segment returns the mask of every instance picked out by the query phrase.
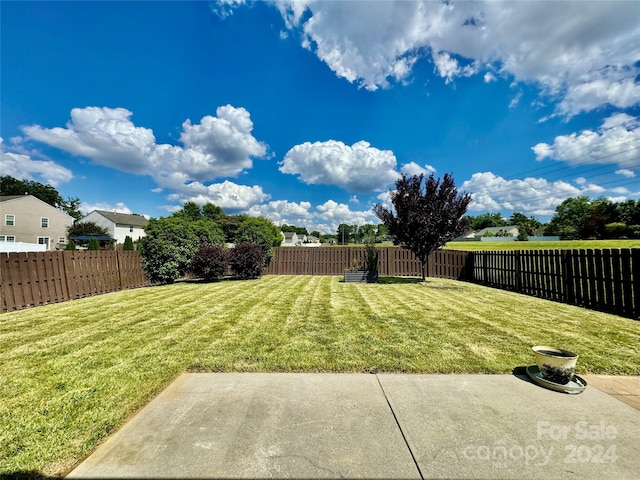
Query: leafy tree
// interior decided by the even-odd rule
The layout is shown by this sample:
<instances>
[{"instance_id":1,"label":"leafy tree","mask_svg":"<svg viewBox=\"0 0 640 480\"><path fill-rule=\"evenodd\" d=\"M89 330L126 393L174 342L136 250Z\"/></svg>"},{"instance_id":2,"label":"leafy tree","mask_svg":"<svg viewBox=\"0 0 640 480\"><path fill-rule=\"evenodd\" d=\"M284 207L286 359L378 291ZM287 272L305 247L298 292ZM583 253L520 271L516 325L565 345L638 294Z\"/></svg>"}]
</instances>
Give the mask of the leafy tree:
<instances>
[{"instance_id":1,"label":"leafy tree","mask_svg":"<svg viewBox=\"0 0 640 480\"><path fill-rule=\"evenodd\" d=\"M124 241L123 248L124 251L132 251L134 250L134 246L132 238L130 236L126 236Z\"/></svg>"},{"instance_id":2,"label":"leafy tree","mask_svg":"<svg viewBox=\"0 0 640 480\"><path fill-rule=\"evenodd\" d=\"M408 176L404 174L396 183L396 191L391 193L391 199L395 212L380 204L374 205L374 212L385 224L394 243L412 251L421 263L422 276L425 280L428 257L431 252L443 246L449 241L463 233L466 227L466 222L463 217L471 200L471 194L458 194L453 177L449 174L445 174L443 180L437 179L431 173L423 185L424 175Z\"/></svg>"},{"instance_id":3,"label":"leafy tree","mask_svg":"<svg viewBox=\"0 0 640 480\"><path fill-rule=\"evenodd\" d=\"M65 201L56 189L52 186L29 180L19 180L10 176L2 176L0 179L0 195L32 195L48 204L57 208L72 216L75 220L79 220L83 216L79 209L80 201L78 198L69 198Z\"/></svg>"},{"instance_id":4,"label":"leafy tree","mask_svg":"<svg viewBox=\"0 0 640 480\"><path fill-rule=\"evenodd\" d=\"M225 240L228 243L233 243L236 236L238 230L243 221L249 217L241 216L225 216L217 219L216 222L224 232Z\"/></svg>"},{"instance_id":5,"label":"leafy tree","mask_svg":"<svg viewBox=\"0 0 640 480\"><path fill-rule=\"evenodd\" d=\"M311 232L310 235L319 239L321 239L322 236L320 232L316 230L315 230Z\"/></svg>"},{"instance_id":6,"label":"leafy tree","mask_svg":"<svg viewBox=\"0 0 640 480\"><path fill-rule=\"evenodd\" d=\"M182 218L173 216L165 218L151 219L145 228L146 235L140 239L141 258L143 267L151 281L155 283L172 283L187 272L199 243L199 238L189 222Z\"/></svg>"},{"instance_id":7,"label":"leafy tree","mask_svg":"<svg viewBox=\"0 0 640 480\"><path fill-rule=\"evenodd\" d=\"M88 235L109 236L109 232L107 228L103 227L92 221L87 221L83 222L77 222L67 228L67 233L70 238L73 237Z\"/></svg>"},{"instance_id":8,"label":"leafy tree","mask_svg":"<svg viewBox=\"0 0 640 480\"><path fill-rule=\"evenodd\" d=\"M381 242L382 242L386 239L389 234L389 230L385 224L381 223L378 227L377 231L376 232L376 241Z\"/></svg>"},{"instance_id":9,"label":"leafy tree","mask_svg":"<svg viewBox=\"0 0 640 480\"><path fill-rule=\"evenodd\" d=\"M183 208L175 212L174 212L172 216L183 218L188 221L191 222L197 221L202 219L203 215L199 205L192 201L187 201L183 206Z\"/></svg>"},{"instance_id":10,"label":"leafy tree","mask_svg":"<svg viewBox=\"0 0 640 480\"><path fill-rule=\"evenodd\" d=\"M80 210L80 205L81 203L79 197L68 197L62 206L62 210L66 213L72 217L77 221L81 219L84 216Z\"/></svg>"},{"instance_id":11,"label":"leafy tree","mask_svg":"<svg viewBox=\"0 0 640 480\"><path fill-rule=\"evenodd\" d=\"M476 231L482 230L486 228L507 226L508 224L506 220L502 216L500 213L486 213L476 217L470 216L465 217L467 220L469 229Z\"/></svg>"},{"instance_id":12,"label":"leafy tree","mask_svg":"<svg viewBox=\"0 0 640 480\"><path fill-rule=\"evenodd\" d=\"M590 202L590 212L585 226L586 230L584 235L600 239L606 237L606 230L605 226L610 223L617 222L619 217L614 203L606 197L600 197Z\"/></svg>"},{"instance_id":13,"label":"leafy tree","mask_svg":"<svg viewBox=\"0 0 640 480\"><path fill-rule=\"evenodd\" d=\"M92 251L96 251L100 249L100 243L96 237L91 237L88 244L88 250Z\"/></svg>"},{"instance_id":14,"label":"leafy tree","mask_svg":"<svg viewBox=\"0 0 640 480\"><path fill-rule=\"evenodd\" d=\"M550 221L549 226L545 233L552 232L558 235L564 240L587 238L587 222L590 215L591 207L589 199L585 196L579 196L581 197L569 198L556 207L556 212Z\"/></svg>"},{"instance_id":15,"label":"leafy tree","mask_svg":"<svg viewBox=\"0 0 640 480\"><path fill-rule=\"evenodd\" d=\"M514 212L509 219L509 224L518 227L519 233L517 239L520 241L527 241L529 236L535 235L536 230L540 229L542 225L534 216L528 217L522 213L518 212Z\"/></svg>"},{"instance_id":16,"label":"leafy tree","mask_svg":"<svg viewBox=\"0 0 640 480\"><path fill-rule=\"evenodd\" d=\"M618 220L630 226L633 225L640 225L640 200L634 200L630 199L616 204L616 209Z\"/></svg>"},{"instance_id":17,"label":"leafy tree","mask_svg":"<svg viewBox=\"0 0 640 480\"><path fill-rule=\"evenodd\" d=\"M605 225L605 237L613 239L621 238L627 235L629 228L625 223L619 222L613 222Z\"/></svg>"},{"instance_id":18,"label":"leafy tree","mask_svg":"<svg viewBox=\"0 0 640 480\"><path fill-rule=\"evenodd\" d=\"M58 191L50 185L45 185L36 181L26 180L18 180L10 176L0 177L0 192L4 195L32 195L54 207L62 209L64 202Z\"/></svg>"},{"instance_id":19,"label":"leafy tree","mask_svg":"<svg viewBox=\"0 0 640 480\"><path fill-rule=\"evenodd\" d=\"M199 244L219 244L221 245L225 243L225 238L224 233L217 223L203 218L199 220L189 222L190 226L198 238Z\"/></svg>"},{"instance_id":20,"label":"leafy tree","mask_svg":"<svg viewBox=\"0 0 640 480\"><path fill-rule=\"evenodd\" d=\"M375 239L376 226L372 224L364 224L358 228L358 235L359 239L365 243L370 239Z\"/></svg>"},{"instance_id":21,"label":"leafy tree","mask_svg":"<svg viewBox=\"0 0 640 480\"><path fill-rule=\"evenodd\" d=\"M70 251L75 251L77 247L74 241L72 240L70 240L67 244L65 248L65 250Z\"/></svg>"},{"instance_id":22,"label":"leafy tree","mask_svg":"<svg viewBox=\"0 0 640 480\"><path fill-rule=\"evenodd\" d=\"M348 244L350 241L352 229L352 226L345 224L339 224L337 231L337 243L343 245Z\"/></svg>"},{"instance_id":23,"label":"leafy tree","mask_svg":"<svg viewBox=\"0 0 640 480\"><path fill-rule=\"evenodd\" d=\"M222 208L218 206L211 203L206 203L202 208L202 214L204 218L209 220L216 221L220 218L226 216L226 215Z\"/></svg>"},{"instance_id":24,"label":"leafy tree","mask_svg":"<svg viewBox=\"0 0 640 480\"><path fill-rule=\"evenodd\" d=\"M264 256L264 267L269 264L273 256L273 246L279 246L282 240L282 236L280 233L280 229L267 219L263 217L249 217L241 224L237 231L234 241L236 244L245 243L252 243L261 248Z\"/></svg>"}]
</instances>

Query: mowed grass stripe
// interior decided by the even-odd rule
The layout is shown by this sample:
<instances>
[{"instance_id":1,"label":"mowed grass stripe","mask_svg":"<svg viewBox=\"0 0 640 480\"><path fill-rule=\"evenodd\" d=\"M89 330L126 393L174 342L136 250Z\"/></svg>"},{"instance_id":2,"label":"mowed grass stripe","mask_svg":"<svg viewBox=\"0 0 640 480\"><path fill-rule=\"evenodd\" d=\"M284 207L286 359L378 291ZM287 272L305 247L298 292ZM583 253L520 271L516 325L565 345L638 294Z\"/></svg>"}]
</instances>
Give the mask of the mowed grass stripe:
<instances>
[{"instance_id":1,"label":"mowed grass stripe","mask_svg":"<svg viewBox=\"0 0 640 480\"><path fill-rule=\"evenodd\" d=\"M183 371L380 372L449 373L455 372L508 373L515 367L532 363L531 345L552 344L579 352L578 372L640 374L640 322L472 284L430 278L426 283L387 282L375 285L343 284L338 277L268 276L258 281L192 282L126 291L0 315L0 473L33 471L48 475L65 473Z\"/></svg>"}]
</instances>

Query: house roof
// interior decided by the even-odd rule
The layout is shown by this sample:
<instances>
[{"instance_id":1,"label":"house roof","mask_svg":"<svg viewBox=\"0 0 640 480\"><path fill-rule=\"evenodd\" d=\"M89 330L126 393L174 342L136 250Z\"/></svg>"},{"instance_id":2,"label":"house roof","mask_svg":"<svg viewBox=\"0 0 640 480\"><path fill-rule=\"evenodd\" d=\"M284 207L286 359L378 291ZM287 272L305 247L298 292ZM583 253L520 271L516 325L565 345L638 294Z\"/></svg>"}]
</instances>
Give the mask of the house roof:
<instances>
[{"instance_id":1,"label":"house roof","mask_svg":"<svg viewBox=\"0 0 640 480\"><path fill-rule=\"evenodd\" d=\"M478 231L474 234L477 236L481 236L488 232L494 233L494 234L499 232L500 231L505 231L509 232L519 228L516 226L505 226L503 227L488 227Z\"/></svg>"},{"instance_id":2,"label":"house roof","mask_svg":"<svg viewBox=\"0 0 640 480\"><path fill-rule=\"evenodd\" d=\"M297 235L295 232L282 232L283 235L286 241L287 239L289 240L293 239L294 235L298 236Z\"/></svg>"},{"instance_id":3,"label":"house roof","mask_svg":"<svg viewBox=\"0 0 640 480\"><path fill-rule=\"evenodd\" d=\"M0 196L0 202L2 202L19 198L22 198L26 196L24 195L9 195L5 196Z\"/></svg>"},{"instance_id":4,"label":"house roof","mask_svg":"<svg viewBox=\"0 0 640 480\"><path fill-rule=\"evenodd\" d=\"M145 227L148 223L148 220L144 216L137 214L128 214L98 210L93 210L97 213L101 215L114 223L119 225L123 224L133 226Z\"/></svg>"},{"instance_id":5,"label":"house roof","mask_svg":"<svg viewBox=\"0 0 640 480\"><path fill-rule=\"evenodd\" d=\"M44 206L50 209L53 209L62 214L67 216L72 219L71 215L56 207L51 205L35 196L33 195L28 194L24 195L10 195L0 196L0 203L15 200L20 200L30 198L34 199L39 202Z\"/></svg>"}]
</instances>

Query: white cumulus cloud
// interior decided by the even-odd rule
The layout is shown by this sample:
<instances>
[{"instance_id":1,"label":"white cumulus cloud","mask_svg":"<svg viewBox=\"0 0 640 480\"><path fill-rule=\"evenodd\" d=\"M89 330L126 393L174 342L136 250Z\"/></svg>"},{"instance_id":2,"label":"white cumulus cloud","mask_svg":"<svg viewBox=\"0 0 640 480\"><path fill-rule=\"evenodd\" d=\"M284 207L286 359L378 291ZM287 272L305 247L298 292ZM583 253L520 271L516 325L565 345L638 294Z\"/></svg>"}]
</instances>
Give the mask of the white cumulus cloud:
<instances>
[{"instance_id":1,"label":"white cumulus cloud","mask_svg":"<svg viewBox=\"0 0 640 480\"><path fill-rule=\"evenodd\" d=\"M244 201L247 197L264 197L264 193L255 194L255 187L245 187L253 194L248 196L244 193L236 198L226 183L220 188L204 187L203 183L217 178L232 177L252 167L252 159L264 157L268 147L252 136L253 124L247 109L225 105L217 108L216 116L204 116L197 125L186 119L180 138L183 146L157 144L153 130L137 126L131 121L132 112L123 108L94 107L76 108L71 111L71 119L65 127L46 128L36 125L23 127L23 131L28 138L63 150L74 155L90 158L96 163L126 172L151 176L160 187L188 195L193 190L210 189L209 195L218 196L232 205L253 204L254 200Z\"/></svg>"},{"instance_id":2,"label":"white cumulus cloud","mask_svg":"<svg viewBox=\"0 0 640 480\"><path fill-rule=\"evenodd\" d=\"M329 184L336 185L350 192L363 193L382 190L399 177L396 171L396 158L392 151L377 149L364 140L349 146L339 141L330 140L325 142L305 143L295 146L288 151L280 165L280 172L289 174L298 175L301 181L308 184Z\"/></svg>"},{"instance_id":3,"label":"white cumulus cloud","mask_svg":"<svg viewBox=\"0 0 640 480\"><path fill-rule=\"evenodd\" d=\"M298 203L285 200L278 200L259 205L255 205L245 212L251 216L262 216L271 220L277 225L286 224L300 226L306 226L311 224L312 213L310 212L311 206L310 202L303 201Z\"/></svg>"},{"instance_id":4,"label":"white cumulus cloud","mask_svg":"<svg viewBox=\"0 0 640 480\"><path fill-rule=\"evenodd\" d=\"M222 208L226 213L233 214L244 212L270 199L270 195L266 194L259 185L250 186L240 185L226 180L226 181L209 185L205 185L199 182L193 182L177 187L173 193L168 196L169 200L183 203L189 201L202 205L208 203L212 203Z\"/></svg>"},{"instance_id":5,"label":"white cumulus cloud","mask_svg":"<svg viewBox=\"0 0 640 480\"><path fill-rule=\"evenodd\" d=\"M432 173L435 173L436 169L433 166L426 164L422 166L414 162L409 163L405 164L401 167L401 173L404 173L408 175L418 175L423 174L421 175L427 176Z\"/></svg>"},{"instance_id":6,"label":"white cumulus cloud","mask_svg":"<svg viewBox=\"0 0 640 480\"><path fill-rule=\"evenodd\" d=\"M461 76L482 74L486 83L496 79L495 71L500 77L510 77L517 82L536 83L544 95L549 95L558 101L557 113L570 116L608 104L623 108L638 104L640 97L640 85L634 80L640 72L640 26L637 3L629 1L549 2L477 1L359 1L281 0L272 4L282 13L286 28L300 32L303 47L308 48L338 76L369 90L388 87L391 82L404 82L411 76L415 63L422 59L433 61L436 73L448 83Z\"/></svg>"},{"instance_id":7,"label":"white cumulus cloud","mask_svg":"<svg viewBox=\"0 0 640 480\"><path fill-rule=\"evenodd\" d=\"M100 210L119 213L128 214L134 213L122 202L118 202L115 206L107 203L101 203L91 204L82 202L80 206L81 212L86 215L90 213L95 210Z\"/></svg>"},{"instance_id":8,"label":"white cumulus cloud","mask_svg":"<svg viewBox=\"0 0 640 480\"><path fill-rule=\"evenodd\" d=\"M73 177L72 171L50 160L44 160L32 159L30 154L6 151L1 137L0 139L0 171L3 176L7 175L20 180L26 180L35 181L56 187L61 184L70 181Z\"/></svg>"},{"instance_id":9,"label":"white cumulus cloud","mask_svg":"<svg viewBox=\"0 0 640 480\"><path fill-rule=\"evenodd\" d=\"M469 207L469 211L499 211L503 209L522 212L528 215L539 215L544 216L553 214L556 206L567 198L576 196L602 193L604 189L596 185L586 183L578 187L563 181L550 182L542 178L531 178L507 180L490 172L474 173L471 178L462 184L460 190L468 192L472 195L472 201Z\"/></svg>"},{"instance_id":10,"label":"white cumulus cloud","mask_svg":"<svg viewBox=\"0 0 640 480\"><path fill-rule=\"evenodd\" d=\"M568 135L557 136L552 144L540 143L532 147L538 161L548 158L565 162L571 165L596 164L612 164L619 165L624 172L640 169L640 121L635 117L623 113L619 113L608 117L597 131L586 130Z\"/></svg>"},{"instance_id":11,"label":"white cumulus cloud","mask_svg":"<svg viewBox=\"0 0 640 480\"><path fill-rule=\"evenodd\" d=\"M316 207L316 212L314 212L314 217L319 225L323 225L321 231L324 233L333 233L337 232L338 226L343 223L350 225L363 225L368 223L379 224L380 222L371 209L358 211L353 210L346 204L336 202L333 200L327 200L326 202Z\"/></svg>"}]
</instances>

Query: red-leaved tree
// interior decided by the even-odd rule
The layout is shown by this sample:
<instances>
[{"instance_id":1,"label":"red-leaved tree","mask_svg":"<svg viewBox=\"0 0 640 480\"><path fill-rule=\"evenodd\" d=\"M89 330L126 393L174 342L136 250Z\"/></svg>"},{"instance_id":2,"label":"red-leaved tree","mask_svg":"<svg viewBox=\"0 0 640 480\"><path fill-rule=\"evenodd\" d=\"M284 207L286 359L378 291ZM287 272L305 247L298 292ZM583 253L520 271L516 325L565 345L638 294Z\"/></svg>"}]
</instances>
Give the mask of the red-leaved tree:
<instances>
[{"instance_id":1,"label":"red-leaved tree","mask_svg":"<svg viewBox=\"0 0 640 480\"><path fill-rule=\"evenodd\" d=\"M471 200L471 195L466 193L458 194L453 177L446 172L442 180L436 179L432 173L423 183L424 175L404 176L396 181L396 191L391 191L392 210L380 204L374 205L374 213L386 225L391 238L395 244L412 251L421 263L422 278L425 279L428 258L431 252L443 246L449 241L464 233L467 222L463 217Z\"/></svg>"}]
</instances>

